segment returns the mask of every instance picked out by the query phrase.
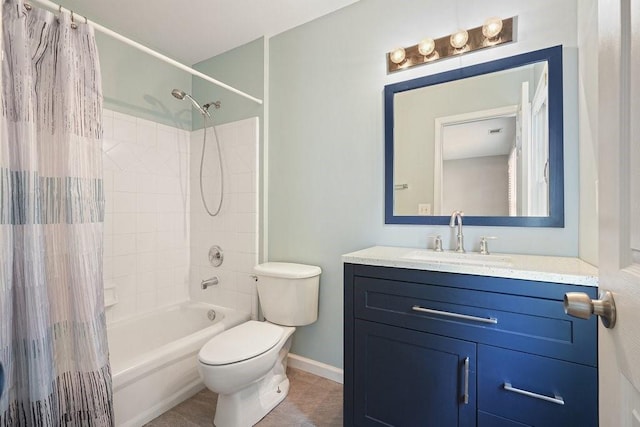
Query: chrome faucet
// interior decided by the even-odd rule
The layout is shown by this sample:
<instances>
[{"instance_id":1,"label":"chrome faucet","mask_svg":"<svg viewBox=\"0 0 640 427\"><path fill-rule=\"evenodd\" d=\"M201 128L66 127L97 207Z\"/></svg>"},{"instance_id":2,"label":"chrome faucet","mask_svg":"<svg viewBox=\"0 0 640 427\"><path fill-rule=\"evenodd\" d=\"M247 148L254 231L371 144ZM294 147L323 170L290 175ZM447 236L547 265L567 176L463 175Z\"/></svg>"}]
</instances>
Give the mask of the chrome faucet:
<instances>
[{"instance_id":1,"label":"chrome faucet","mask_svg":"<svg viewBox=\"0 0 640 427\"><path fill-rule=\"evenodd\" d=\"M219 282L217 275L208 279L202 280L201 282L201 286L202 290L206 290L209 286L217 285Z\"/></svg>"},{"instance_id":2,"label":"chrome faucet","mask_svg":"<svg viewBox=\"0 0 640 427\"><path fill-rule=\"evenodd\" d=\"M464 248L464 244L462 228L463 223L462 222L462 218L465 214L461 211L456 210L452 213L449 226L453 229L456 225L456 219L458 223L457 239L456 242L456 247L455 251L459 253L463 253L465 252Z\"/></svg>"}]
</instances>

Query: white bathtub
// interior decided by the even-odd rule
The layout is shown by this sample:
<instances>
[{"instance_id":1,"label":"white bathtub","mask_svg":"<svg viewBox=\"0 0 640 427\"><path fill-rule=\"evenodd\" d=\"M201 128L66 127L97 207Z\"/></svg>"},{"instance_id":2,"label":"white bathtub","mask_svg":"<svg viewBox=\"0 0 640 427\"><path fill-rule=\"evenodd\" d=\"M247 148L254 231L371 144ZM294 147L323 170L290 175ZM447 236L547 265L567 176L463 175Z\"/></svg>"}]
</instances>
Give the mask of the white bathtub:
<instances>
[{"instance_id":1,"label":"white bathtub","mask_svg":"<svg viewBox=\"0 0 640 427\"><path fill-rule=\"evenodd\" d=\"M249 320L250 314L207 304L186 302L182 304L165 308L133 318L113 323L107 327L113 383L115 420L117 426L139 426L151 420L182 401L192 396L204 387L197 370L197 355L200 348L212 337L227 329ZM208 310L215 310L216 316L214 322L208 319Z\"/></svg>"}]
</instances>

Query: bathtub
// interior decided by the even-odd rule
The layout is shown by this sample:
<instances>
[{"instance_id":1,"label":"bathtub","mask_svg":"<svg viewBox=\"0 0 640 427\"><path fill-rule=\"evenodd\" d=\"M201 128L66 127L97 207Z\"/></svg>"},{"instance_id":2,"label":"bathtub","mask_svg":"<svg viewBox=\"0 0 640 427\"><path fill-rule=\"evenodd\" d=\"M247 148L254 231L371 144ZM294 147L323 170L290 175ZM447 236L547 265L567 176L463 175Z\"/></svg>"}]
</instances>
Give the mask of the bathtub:
<instances>
[{"instance_id":1,"label":"bathtub","mask_svg":"<svg viewBox=\"0 0 640 427\"><path fill-rule=\"evenodd\" d=\"M139 426L151 420L204 388L197 369L197 355L201 347L212 337L227 329L249 320L250 315L230 309L202 303L187 302L107 325L107 330L110 353L110 359L113 381L114 407L116 426ZM214 310L216 314L215 320L210 320L208 314L210 310Z\"/></svg>"}]
</instances>

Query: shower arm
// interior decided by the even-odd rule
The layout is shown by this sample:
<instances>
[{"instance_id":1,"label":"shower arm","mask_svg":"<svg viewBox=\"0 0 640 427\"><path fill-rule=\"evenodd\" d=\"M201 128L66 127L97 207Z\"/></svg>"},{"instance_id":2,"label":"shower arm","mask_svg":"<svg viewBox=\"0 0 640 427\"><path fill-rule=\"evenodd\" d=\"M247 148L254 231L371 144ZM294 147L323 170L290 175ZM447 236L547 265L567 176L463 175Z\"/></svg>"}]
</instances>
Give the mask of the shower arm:
<instances>
[{"instance_id":1,"label":"shower arm","mask_svg":"<svg viewBox=\"0 0 640 427\"><path fill-rule=\"evenodd\" d=\"M207 112L212 105L215 109L217 109L221 108L221 102L219 101L212 101L210 102L205 104L201 107Z\"/></svg>"}]
</instances>

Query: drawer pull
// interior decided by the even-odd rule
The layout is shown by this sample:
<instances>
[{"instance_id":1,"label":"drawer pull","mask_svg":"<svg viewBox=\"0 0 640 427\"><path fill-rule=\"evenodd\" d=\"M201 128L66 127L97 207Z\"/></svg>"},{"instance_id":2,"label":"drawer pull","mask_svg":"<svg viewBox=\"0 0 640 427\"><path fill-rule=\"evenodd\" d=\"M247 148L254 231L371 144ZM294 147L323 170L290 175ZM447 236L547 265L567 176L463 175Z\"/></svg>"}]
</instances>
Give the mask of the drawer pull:
<instances>
[{"instance_id":1,"label":"drawer pull","mask_svg":"<svg viewBox=\"0 0 640 427\"><path fill-rule=\"evenodd\" d=\"M423 312L427 313L440 315L444 316L484 323L494 324L498 324L498 319L494 318L485 318L444 311L429 309L421 307L416 305L412 307L413 311Z\"/></svg>"},{"instance_id":2,"label":"drawer pull","mask_svg":"<svg viewBox=\"0 0 640 427\"><path fill-rule=\"evenodd\" d=\"M519 394L546 401L560 405L564 405L565 403L562 397L557 395L551 397L535 393L520 389L512 387L511 383L505 382L503 387L506 391L510 391Z\"/></svg>"},{"instance_id":3,"label":"drawer pull","mask_svg":"<svg viewBox=\"0 0 640 427\"><path fill-rule=\"evenodd\" d=\"M468 404L469 400L469 364L470 362L469 357L466 357L464 361L464 387L463 402L464 404Z\"/></svg>"}]
</instances>

